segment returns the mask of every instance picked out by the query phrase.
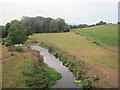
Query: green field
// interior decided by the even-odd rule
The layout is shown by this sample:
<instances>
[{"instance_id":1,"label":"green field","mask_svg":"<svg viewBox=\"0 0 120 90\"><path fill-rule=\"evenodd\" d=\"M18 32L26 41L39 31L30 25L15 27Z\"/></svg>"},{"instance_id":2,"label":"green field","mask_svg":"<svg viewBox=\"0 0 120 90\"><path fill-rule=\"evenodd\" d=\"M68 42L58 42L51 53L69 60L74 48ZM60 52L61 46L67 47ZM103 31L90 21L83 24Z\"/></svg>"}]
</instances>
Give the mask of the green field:
<instances>
[{"instance_id":1,"label":"green field","mask_svg":"<svg viewBox=\"0 0 120 90\"><path fill-rule=\"evenodd\" d=\"M118 65L118 56L117 52L113 52L112 50L105 48L95 44L90 41L86 39L86 37L95 40L101 44L101 43L106 45L106 47L108 47L112 49L117 50L118 36L117 37L118 32L117 29L117 25L106 25L104 26L100 26L88 28L81 29L77 29L73 31L64 33L46 33L36 34L29 36L29 40L26 42L30 44L36 44L34 43L33 42L37 41L36 45L37 43L39 46L41 42L47 42L53 44L58 48L62 49L64 51L69 55L74 56L78 59L76 60L81 60L85 62L90 68L87 73L91 76L97 75L101 78L99 82L103 84L105 80L109 82L108 88L109 87L115 87L117 86L117 82L118 78L117 79L118 73L117 75ZM105 78L109 74L111 81ZM85 36L78 35L75 33L78 32ZM100 84L99 84L101 86L105 86Z\"/></svg>"},{"instance_id":2,"label":"green field","mask_svg":"<svg viewBox=\"0 0 120 90\"><path fill-rule=\"evenodd\" d=\"M107 45L114 48L118 49L118 25L116 24L112 24L114 25L109 25L99 26L88 28L78 29L72 30L75 32L81 34L79 35L84 35L97 41L100 43Z\"/></svg>"}]
</instances>

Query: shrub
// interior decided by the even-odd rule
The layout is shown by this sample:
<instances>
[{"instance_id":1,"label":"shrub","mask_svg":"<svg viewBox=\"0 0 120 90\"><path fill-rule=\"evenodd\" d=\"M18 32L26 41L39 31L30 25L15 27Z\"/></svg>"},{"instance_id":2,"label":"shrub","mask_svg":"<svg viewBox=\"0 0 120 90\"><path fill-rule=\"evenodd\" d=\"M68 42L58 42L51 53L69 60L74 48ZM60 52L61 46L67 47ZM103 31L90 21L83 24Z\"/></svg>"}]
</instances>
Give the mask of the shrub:
<instances>
[{"instance_id":1,"label":"shrub","mask_svg":"<svg viewBox=\"0 0 120 90\"><path fill-rule=\"evenodd\" d=\"M32 41L32 43L37 43L37 41Z\"/></svg>"},{"instance_id":2,"label":"shrub","mask_svg":"<svg viewBox=\"0 0 120 90\"><path fill-rule=\"evenodd\" d=\"M8 46L8 51L15 51L15 47L13 46Z\"/></svg>"},{"instance_id":3,"label":"shrub","mask_svg":"<svg viewBox=\"0 0 120 90\"><path fill-rule=\"evenodd\" d=\"M98 81L99 79L98 75L97 77L96 75L94 78L93 76L93 81Z\"/></svg>"},{"instance_id":4,"label":"shrub","mask_svg":"<svg viewBox=\"0 0 120 90\"><path fill-rule=\"evenodd\" d=\"M9 46L8 47L8 51L14 51L23 52L23 49L21 47Z\"/></svg>"},{"instance_id":5,"label":"shrub","mask_svg":"<svg viewBox=\"0 0 120 90\"><path fill-rule=\"evenodd\" d=\"M54 47L49 47L49 49L48 49L50 53L53 53L54 49Z\"/></svg>"},{"instance_id":6,"label":"shrub","mask_svg":"<svg viewBox=\"0 0 120 90\"><path fill-rule=\"evenodd\" d=\"M63 77L62 76L60 73L56 72L56 70L50 67L46 67L48 68L44 68L44 69L46 72L48 76L48 80L51 87L53 85L57 82L55 81L58 80Z\"/></svg>"},{"instance_id":7,"label":"shrub","mask_svg":"<svg viewBox=\"0 0 120 90\"><path fill-rule=\"evenodd\" d=\"M20 47L15 47L15 51L22 52L23 52L23 49Z\"/></svg>"},{"instance_id":8,"label":"shrub","mask_svg":"<svg viewBox=\"0 0 120 90\"><path fill-rule=\"evenodd\" d=\"M59 54L58 55L57 51L54 55L57 59Z\"/></svg>"},{"instance_id":9,"label":"shrub","mask_svg":"<svg viewBox=\"0 0 120 90\"><path fill-rule=\"evenodd\" d=\"M10 46L11 44L10 45L10 40L7 39L9 38L3 38L2 41L2 45Z\"/></svg>"}]
</instances>

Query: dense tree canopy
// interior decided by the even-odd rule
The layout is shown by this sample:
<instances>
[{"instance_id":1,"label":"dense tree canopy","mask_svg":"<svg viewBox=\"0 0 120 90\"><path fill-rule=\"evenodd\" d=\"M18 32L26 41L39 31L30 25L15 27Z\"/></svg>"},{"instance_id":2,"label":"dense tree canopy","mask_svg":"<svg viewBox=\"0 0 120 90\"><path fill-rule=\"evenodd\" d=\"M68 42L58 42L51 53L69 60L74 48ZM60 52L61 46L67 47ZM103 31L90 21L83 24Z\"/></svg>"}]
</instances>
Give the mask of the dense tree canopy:
<instances>
[{"instance_id":1,"label":"dense tree canopy","mask_svg":"<svg viewBox=\"0 0 120 90\"><path fill-rule=\"evenodd\" d=\"M92 27L98 25L104 25L108 23L101 21L95 24L89 25L85 24L73 25L68 25L66 22L65 24L65 20L61 18L54 19L50 18L51 17L46 18L39 16L35 17L31 17L23 16L19 22L20 25L23 26L23 29L26 29L27 33L27 35L30 35L36 33L57 33L64 32L68 32L71 30L69 29L81 28ZM16 20L14 20L6 24L6 26L2 26L2 38L4 38L8 36L8 31L9 33L8 29L15 23L19 21Z\"/></svg>"},{"instance_id":2,"label":"dense tree canopy","mask_svg":"<svg viewBox=\"0 0 120 90\"><path fill-rule=\"evenodd\" d=\"M21 21L20 21L22 25L26 28L28 36L29 35L35 33L54 33L61 32L65 32L70 30L68 25L66 24L64 20L60 18L54 19L50 18L46 18L39 16L37 17L22 17Z\"/></svg>"},{"instance_id":3,"label":"dense tree canopy","mask_svg":"<svg viewBox=\"0 0 120 90\"><path fill-rule=\"evenodd\" d=\"M6 30L5 26L1 26L2 30L2 38L5 38L8 34L8 30Z\"/></svg>"},{"instance_id":4,"label":"dense tree canopy","mask_svg":"<svg viewBox=\"0 0 120 90\"><path fill-rule=\"evenodd\" d=\"M70 29L69 25L65 23L64 19L60 18L54 19L47 17L49 18L45 18L40 16L35 17L31 17L23 16L19 22L19 24L23 26L24 30L25 28L27 32L27 35L30 35L36 33L54 33L65 32L69 32L70 30ZM8 30L13 24L17 22L17 20L14 20L10 22L5 25L7 26L3 27L2 31L3 31L2 35L3 34L2 38L4 38L8 36L8 34L9 30Z\"/></svg>"},{"instance_id":5,"label":"dense tree canopy","mask_svg":"<svg viewBox=\"0 0 120 90\"><path fill-rule=\"evenodd\" d=\"M22 44L27 40L26 31L25 30L19 22L20 21L15 21L13 25L9 27L8 32L8 37L7 37L11 44L21 44L22 42Z\"/></svg>"}]
</instances>

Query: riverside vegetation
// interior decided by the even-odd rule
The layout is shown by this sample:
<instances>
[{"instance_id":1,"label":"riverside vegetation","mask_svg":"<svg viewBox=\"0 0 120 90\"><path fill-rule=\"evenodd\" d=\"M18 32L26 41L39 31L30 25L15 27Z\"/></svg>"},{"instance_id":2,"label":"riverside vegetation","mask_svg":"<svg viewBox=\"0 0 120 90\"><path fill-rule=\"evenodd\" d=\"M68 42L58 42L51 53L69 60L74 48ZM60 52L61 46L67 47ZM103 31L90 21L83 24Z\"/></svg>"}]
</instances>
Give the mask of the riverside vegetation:
<instances>
[{"instance_id":1,"label":"riverside vegetation","mask_svg":"<svg viewBox=\"0 0 120 90\"><path fill-rule=\"evenodd\" d=\"M10 49L3 45L2 48L3 50L2 65L3 63L2 68L3 72L2 75L3 77L2 81L3 79L2 85L3 83L3 88L39 88L37 87L42 88L48 88L55 84L56 82L56 80L60 79L62 77L60 73L56 72L56 70L47 66L47 65L43 63L43 60L42 55L41 57L37 51L32 51L26 47L20 47L22 51L23 52L19 51L18 50L19 47L16 48L18 49L14 49L15 51L14 50L14 55L11 56L10 53Z\"/></svg>"},{"instance_id":2,"label":"riverside vegetation","mask_svg":"<svg viewBox=\"0 0 120 90\"><path fill-rule=\"evenodd\" d=\"M80 87L87 88L93 88L91 81L87 78L89 78L85 73L84 68L85 70L84 66L84 62L79 60L77 61L76 62L76 58L74 55L73 57L69 55L64 51L62 49L58 48L53 44L49 43L41 42L40 46L48 49L50 53L54 55L55 57L60 59L62 62L64 66L65 64L66 68L67 66L69 70L74 73L77 78L75 79L77 80L73 80L81 85L80 86Z\"/></svg>"}]
</instances>

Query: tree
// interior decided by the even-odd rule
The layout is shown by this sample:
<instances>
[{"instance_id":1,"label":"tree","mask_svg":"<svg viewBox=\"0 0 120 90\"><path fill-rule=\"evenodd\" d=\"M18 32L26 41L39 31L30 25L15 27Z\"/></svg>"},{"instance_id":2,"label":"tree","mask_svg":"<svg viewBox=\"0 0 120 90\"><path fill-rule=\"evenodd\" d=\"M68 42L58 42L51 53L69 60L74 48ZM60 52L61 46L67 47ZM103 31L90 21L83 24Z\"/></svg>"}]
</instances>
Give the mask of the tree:
<instances>
[{"instance_id":1,"label":"tree","mask_svg":"<svg viewBox=\"0 0 120 90\"><path fill-rule=\"evenodd\" d=\"M1 26L2 30L2 38L4 38L8 36L8 30L6 30L5 26Z\"/></svg>"},{"instance_id":2,"label":"tree","mask_svg":"<svg viewBox=\"0 0 120 90\"><path fill-rule=\"evenodd\" d=\"M70 26L69 28L68 24L66 24L64 19L60 18L55 19L49 18L51 17L45 18L40 16L34 17L29 17L23 16L19 23L20 25L21 23L22 27L26 29L27 35L31 35L35 33L52 33L65 32L69 32L70 30ZM8 31L9 33L8 29L13 25L15 25L13 24L19 21L16 20L14 20L6 24L6 26L4 32L3 32L5 36L8 36Z\"/></svg>"},{"instance_id":3,"label":"tree","mask_svg":"<svg viewBox=\"0 0 120 90\"><path fill-rule=\"evenodd\" d=\"M20 21L16 21L8 30L9 31L8 34L8 38L10 41L10 43L14 45L15 44L22 44L27 40L26 31L19 22Z\"/></svg>"},{"instance_id":4,"label":"tree","mask_svg":"<svg viewBox=\"0 0 120 90\"><path fill-rule=\"evenodd\" d=\"M26 17L22 17L21 21L20 22L22 25L27 31L27 35L33 35L31 34L35 33L35 30L36 32L34 25L35 27L35 19L34 18Z\"/></svg>"},{"instance_id":5,"label":"tree","mask_svg":"<svg viewBox=\"0 0 120 90\"><path fill-rule=\"evenodd\" d=\"M120 22L117 22L117 24L120 24Z\"/></svg>"},{"instance_id":6,"label":"tree","mask_svg":"<svg viewBox=\"0 0 120 90\"><path fill-rule=\"evenodd\" d=\"M107 23L105 22L101 21L97 23L95 24L97 25L105 25Z\"/></svg>"},{"instance_id":7,"label":"tree","mask_svg":"<svg viewBox=\"0 0 120 90\"><path fill-rule=\"evenodd\" d=\"M50 32L52 33L56 33L57 31L57 24L55 19L53 19L50 24Z\"/></svg>"}]
</instances>

